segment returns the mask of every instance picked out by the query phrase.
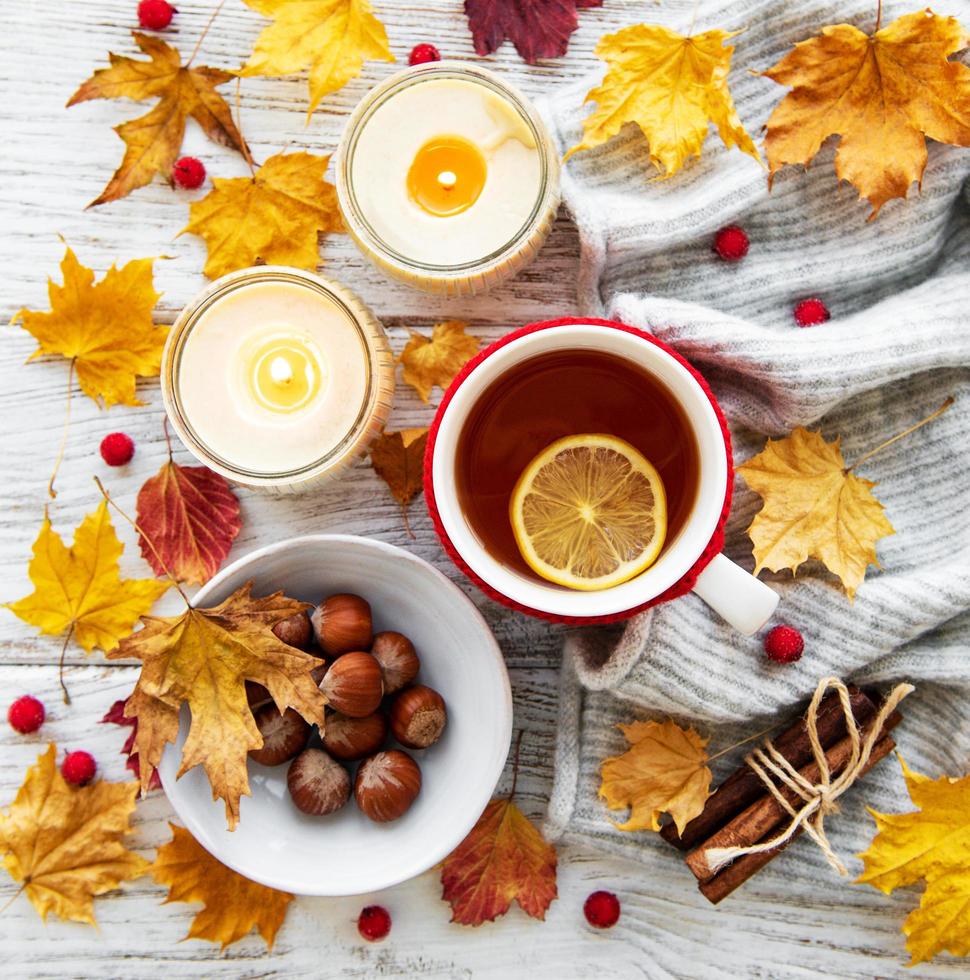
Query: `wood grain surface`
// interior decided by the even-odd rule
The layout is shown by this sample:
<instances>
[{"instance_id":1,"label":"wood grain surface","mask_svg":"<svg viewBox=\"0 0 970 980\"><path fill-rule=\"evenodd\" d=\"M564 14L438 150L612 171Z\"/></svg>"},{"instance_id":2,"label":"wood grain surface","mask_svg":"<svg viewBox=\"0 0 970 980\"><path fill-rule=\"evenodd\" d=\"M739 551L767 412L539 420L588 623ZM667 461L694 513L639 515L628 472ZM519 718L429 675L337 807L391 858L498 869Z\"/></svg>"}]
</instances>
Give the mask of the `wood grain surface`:
<instances>
[{"instance_id":1,"label":"wood grain surface","mask_svg":"<svg viewBox=\"0 0 970 980\"><path fill-rule=\"evenodd\" d=\"M569 847L560 853L559 896L542 925L514 908L502 921L475 929L451 925L436 871L381 894L338 900L298 899L270 953L254 935L224 951L198 940L181 944L195 907L160 904L164 893L147 878L96 902L99 930L52 919L46 927L22 896L0 914L0 976L153 979L171 977L698 977L909 976L899 924L914 895L887 902L884 912L842 906L837 895L820 895L816 906L779 904L770 920L751 918L744 891L719 909L708 908L676 854L657 872ZM47 309L46 276L58 274L64 238L97 273L136 256L159 255L155 284L164 292L155 316L167 323L204 283L202 242L177 235L187 220L187 203L203 192L175 192L160 180L119 202L86 211L121 160L123 146L111 127L146 110L136 103L99 101L63 108L78 83L105 64L108 50L132 55L136 0L0 0L3 52L0 62L0 250L3 322L21 308ZM517 726L525 728L518 802L532 817L541 817L551 782L561 630L492 604L461 579L443 554L420 499L412 510L413 541L406 536L396 505L368 465L361 464L331 488L303 498L274 499L241 491L244 525L230 558L279 538L324 530L363 534L409 548L452 576L483 611L504 650L513 680ZM94 752L106 776L121 777L123 731L96 721L134 685L135 667L69 649L67 678L75 703L64 707L57 691L58 638L42 637L5 611L0 617L0 707L27 690L43 698L51 714L40 738L19 736L0 723L0 804L8 802L46 740ZM56 358L23 365L36 345L25 332L7 328L0 351L3 441L0 510L0 599L15 599L29 591L26 562L46 504L44 491L62 432L68 365ZM321 270L356 290L386 325L395 351L402 349L411 328L426 329L441 318L464 318L484 342L528 321L574 313L579 239L564 215L536 263L488 297L436 299L389 281L363 259L347 236L330 235L321 246ZM399 65L367 64L361 76L325 100L305 127L306 78L244 79L241 89L242 127L258 161L288 146L331 153L350 109L372 85L405 63L412 44L432 40L446 56L476 60L459 0L374 0ZM98 473L129 512L139 486L165 459L160 393L154 380L139 386L142 407L101 411L75 389L73 420L50 518L66 536L99 499L91 478ZM652 17L653 1L605 0L604 8L583 11L567 57L535 67L524 66L508 43L487 62L534 97L599 70L592 49L601 34ZM243 61L265 21L238 0L228 0L201 48L198 62L231 69ZM135 845L148 857L167 837L172 810L159 792L137 808ZM583 920L582 900L597 887L618 892L625 912L614 930L596 934ZM201 0L177 0L179 12L165 38L187 55L214 6ZM241 158L208 142L191 122L184 149L201 157L212 175L233 176L246 172ZM395 924L389 940L372 946L359 940L354 923L359 909L374 900L390 908ZM138 452L129 467L110 471L96 454L102 436L119 428L134 437ZM399 384L392 427L427 425L433 412ZM126 575L147 575L129 529L120 527ZM967 976L957 960L942 960L919 976ZM694 2L665 0L666 10L682 8L685 27ZM4 874L0 879L0 906L17 890Z\"/></svg>"}]
</instances>

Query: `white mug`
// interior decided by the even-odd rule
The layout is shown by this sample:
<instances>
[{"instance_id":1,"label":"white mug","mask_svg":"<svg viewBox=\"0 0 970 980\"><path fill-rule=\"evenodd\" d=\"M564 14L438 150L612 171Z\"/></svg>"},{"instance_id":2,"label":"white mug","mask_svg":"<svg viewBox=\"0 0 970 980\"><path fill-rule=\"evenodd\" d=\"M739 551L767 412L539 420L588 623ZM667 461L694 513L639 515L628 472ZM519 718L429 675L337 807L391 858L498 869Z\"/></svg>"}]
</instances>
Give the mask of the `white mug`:
<instances>
[{"instance_id":1,"label":"white mug","mask_svg":"<svg viewBox=\"0 0 970 980\"><path fill-rule=\"evenodd\" d=\"M718 526L727 491L728 461L721 425L708 394L681 361L634 331L604 322L579 320L525 332L491 349L448 393L436 420L426 482L429 506L450 546L477 579L510 602L551 618L601 620L624 617L661 595L690 571L707 547ZM474 404L491 383L525 359L549 352L578 349L599 351L627 359L662 382L678 401L693 431L698 449L699 472L696 502L684 526L653 565L627 582L599 591L570 590L526 576L500 562L484 548L462 512L456 491L455 460L459 436ZM693 590L732 626L748 636L758 631L771 617L780 599L776 592L725 557L717 554L698 577Z\"/></svg>"}]
</instances>

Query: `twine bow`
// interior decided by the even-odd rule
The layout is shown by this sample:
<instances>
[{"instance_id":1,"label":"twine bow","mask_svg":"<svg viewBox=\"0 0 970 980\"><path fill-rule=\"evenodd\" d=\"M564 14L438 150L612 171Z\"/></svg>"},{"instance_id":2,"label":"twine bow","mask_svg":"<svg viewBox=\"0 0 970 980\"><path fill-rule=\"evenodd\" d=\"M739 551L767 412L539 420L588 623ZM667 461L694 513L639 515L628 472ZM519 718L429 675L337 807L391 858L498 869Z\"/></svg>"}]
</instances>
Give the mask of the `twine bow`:
<instances>
[{"instance_id":1,"label":"twine bow","mask_svg":"<svg viewBox=\"0 0 970 980\"><path fill-rule=\"evenodd\" d=\"M838 677L826 677L819 682L806 714L806 728L812 753L820 774L818 782L813 784L794 768L769 739L745 757L745 762L761 780L778 803L792 818L786 829L770 840L748 846L706 848L703 855L712 873L739 857L775 849L785 844L802 828L820 848L831 866L841 875L848 875L848 870L832 848L824 829L825 816L838 810L837 799L854 784L869 760L873 748L880 737L886 720L902 700L916 688L907 683L898 684L888 695L864 740L854 716L847 687ZM837 693L845 716L847 732L851 741L851 753L845 768L833 779L818 733L818 708L829 688ZM797 811L780 791L779 784L788 789L804 804Z\"/></svg>"}]
</instances>

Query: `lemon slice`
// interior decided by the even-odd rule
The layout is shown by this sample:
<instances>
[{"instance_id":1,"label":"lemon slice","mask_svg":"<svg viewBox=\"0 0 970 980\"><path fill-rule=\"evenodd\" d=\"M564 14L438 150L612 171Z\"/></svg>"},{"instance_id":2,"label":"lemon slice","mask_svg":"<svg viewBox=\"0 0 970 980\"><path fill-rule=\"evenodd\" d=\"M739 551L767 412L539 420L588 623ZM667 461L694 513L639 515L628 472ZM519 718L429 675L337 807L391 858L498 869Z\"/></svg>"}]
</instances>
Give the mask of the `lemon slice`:
<instances>
[{"instance_id":1,"label":"lemon slice","mask_svg":"<svg viewBox=\"0 0 970 980\"><path fill-rule=\"evenodd\" d=\"M613 587L641 573L657 559L666 536L667 512L665 489L656 468L637 450L624 440L606 434L583 434L561 438L539 453L523 471L511 495L510 514L515 540L525 561L541 577L569 588L590 591Z\"/></svg>"}]
</instances>

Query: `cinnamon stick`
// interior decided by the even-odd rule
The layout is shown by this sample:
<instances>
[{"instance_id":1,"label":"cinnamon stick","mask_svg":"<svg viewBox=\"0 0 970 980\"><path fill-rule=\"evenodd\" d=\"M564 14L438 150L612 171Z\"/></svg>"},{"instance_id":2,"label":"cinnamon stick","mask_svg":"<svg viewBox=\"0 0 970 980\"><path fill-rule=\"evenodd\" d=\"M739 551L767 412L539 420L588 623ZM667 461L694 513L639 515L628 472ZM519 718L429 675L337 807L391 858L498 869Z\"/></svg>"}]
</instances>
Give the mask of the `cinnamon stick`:
<instances>
[{"instance_id":1,"label":"cinnamon stick","mask_svg":"<svg viewBox=\"0 0 970 980\"><path fill-rule=\"evenodd\" d=\"M765 791L765 795L750 805L686 856L686 863L701 882L708 881L716 872L708 865L707 852L710 848L749 846L766 838L790 819L790 815L772 794ZM848 735L826 751L825 755L831 775L837 777L846 767L852 754L852 740ZM798 769L801 776L812 784L817 783L821 774L819 765L814 761ZM783 798L797 811L803 802L796 792L782 785L778 787ZM886 719L879 737L881 739L901 721L901 714L894 712ZM868 737L875 721L873 717L859 730L863 740Z\"/></svg>"},{"instance_id":2,"label":"cinnamon stick","mask_svg":"<svg viewBox=\"0 0 970 980\"><path fill-rule=\"evenodd\" d=\"M740 857L708 880L699 884L699 890L711 903L716 904L724 899L756 873L803 833L801 826L786 843L767 851ZM874 746L869 760L859 775L864 775L895 748L895 743L890 735L886 735ZM770 833L762 839L769 839Z\"/></svg>"},{"instance_id":3,"label":"cinnamon stick","mask_svg":"<svg viewBox=\"0 0 970 980\"><path fill-rule=\"evenodd\" d=\"M733 817L766 792L760 778L744 763L723 782L707 800L703 811L685 826L683 834L679 835L673 822L664 826L660 833L666 840L682 850L689 850L709 837ZM847 734L844 712L837 694L833 692L822 700L817 715L817 725L820 744L827 749ZM800 716L789 728L774 739L776 749L797 769L809 762L813 758L804 718ZM857 724L861 725L876 715L876 705L867 694L854 687L849 687L850 703Z\"/></svg>"}]
</instances>

